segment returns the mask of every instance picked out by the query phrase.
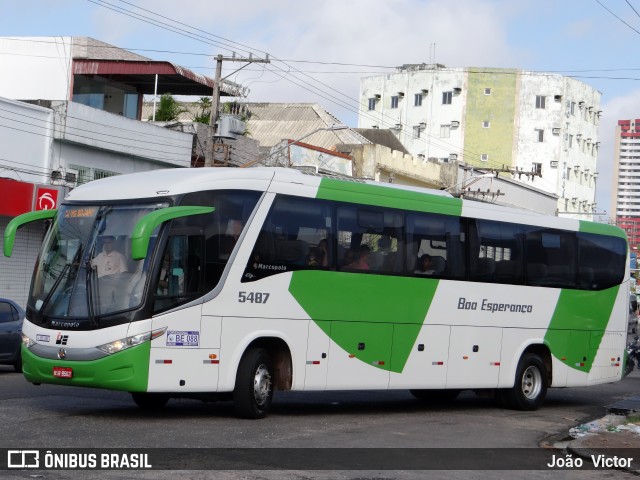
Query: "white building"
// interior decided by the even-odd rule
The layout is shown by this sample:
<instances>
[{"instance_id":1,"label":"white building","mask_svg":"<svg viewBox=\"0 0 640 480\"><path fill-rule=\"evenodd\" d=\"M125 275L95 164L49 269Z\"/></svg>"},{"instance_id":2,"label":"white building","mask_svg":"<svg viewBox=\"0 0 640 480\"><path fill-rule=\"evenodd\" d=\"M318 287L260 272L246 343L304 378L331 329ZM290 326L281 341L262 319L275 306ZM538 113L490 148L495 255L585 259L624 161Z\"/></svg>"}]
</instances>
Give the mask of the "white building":
<instances>
[{"instance_id":1,"label":"white building","mask_svg":"<svg viewBox=\"0 0 640 480\"><path fill-rule=\"evenodd\" d=\"M442 65L421 64L400 66L395 73L361 78L359 128L391 128L410 153L425 160L430 158L444 161L456 159L468 167L500 173L558 197L557 211L559 215L591 220L595 207L595 191L598 144L597 132L600 114L600 92L582 82L556 74L543 74L512 69L447 68Z\"/></svg>"},{"instance_id":2,"label":"white building","mask_svg":"<svg viewBox=\"0 0 640 480\"><path fill-rule=\"evenodd\" d=\"M143 95L153 93L157 78L157 94L169 92L179 95L206 95L212 93L213 81L168 62L155 61L95 40L83 37L39 37L35 38L0 38L0 82L0 187L6 199L0 206L0 235L12 218L27 211L56 207L69 189L80 183L107 176L164 168L191 167L194 135L164 128L140 120ZM42 225L32 224L18 231L15 251L11 258L0 257L0 297L8 297L25 306L30 279L44 231ZM225 85L222 92L227 95L233 92L233 86Z\"/></svg>"}]
</instances>

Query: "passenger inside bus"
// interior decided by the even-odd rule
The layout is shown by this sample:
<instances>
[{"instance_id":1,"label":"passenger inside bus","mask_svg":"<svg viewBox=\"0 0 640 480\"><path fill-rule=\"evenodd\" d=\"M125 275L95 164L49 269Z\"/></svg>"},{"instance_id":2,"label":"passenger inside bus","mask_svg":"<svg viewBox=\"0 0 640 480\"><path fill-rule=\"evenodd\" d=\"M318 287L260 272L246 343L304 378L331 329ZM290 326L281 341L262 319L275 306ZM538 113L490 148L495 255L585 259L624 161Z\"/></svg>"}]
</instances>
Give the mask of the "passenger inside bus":
<instances>
[{"instance_id":1,"label":"passenger inside bus","mask_svg":"<svg viewBox=\"0 0 640 480\"><path fill-rule=\"evenodd\" d=\"M423 254L420 258L418 262L417 267L414 273L421 275L432 275L436 273L436 272L431 255L427 254Z\"/></svg>"}]
</instances>

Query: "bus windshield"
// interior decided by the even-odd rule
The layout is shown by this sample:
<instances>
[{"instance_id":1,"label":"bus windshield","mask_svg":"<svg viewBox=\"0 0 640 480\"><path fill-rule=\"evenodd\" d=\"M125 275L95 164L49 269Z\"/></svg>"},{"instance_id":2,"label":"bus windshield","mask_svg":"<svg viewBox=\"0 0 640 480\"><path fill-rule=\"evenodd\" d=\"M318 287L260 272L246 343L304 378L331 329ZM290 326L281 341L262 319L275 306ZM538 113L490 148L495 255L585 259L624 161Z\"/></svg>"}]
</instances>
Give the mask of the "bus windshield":
<instances>
[{"instance_id":1,"label":"bus windshield","mask_svg":"<svg viewBox=\"0 0 640 480\"><path fill-rule=\"evenodd\" d=\"M93 324L100 316L140 306L147 273L145 266L154 249L150 247L146 258L138 261L132 260L130 235L137 221L145 215L157 209L167 207L169 203L99 206L62 206L54 224L48 233L35 271L28 304L39 317L60 318L88 318ZM152 237L153 242L157 235L157 230Z\"/></svg>"}]
</instances>

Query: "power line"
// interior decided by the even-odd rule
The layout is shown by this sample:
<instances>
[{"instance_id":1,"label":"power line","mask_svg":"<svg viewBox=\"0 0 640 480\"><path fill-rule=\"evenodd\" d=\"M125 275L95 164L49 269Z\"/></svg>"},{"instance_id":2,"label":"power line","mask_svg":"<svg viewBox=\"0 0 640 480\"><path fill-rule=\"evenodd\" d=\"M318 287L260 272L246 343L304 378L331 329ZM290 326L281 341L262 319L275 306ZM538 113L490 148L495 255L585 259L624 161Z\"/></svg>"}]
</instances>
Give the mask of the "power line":
<instances>
[{"instance_id":1,"label":"power line","mask_svg":"<svg viewBox=\"0 0 640 480\"><path fill-rule=\"evenodd\" d=\"M600 0L595 0L598 4L616 18L625 25L635 32L639 34L640 34L640 31L639 31L621 18L608 8L604 5L602 4Z\"/></svg>"}]
</instances>

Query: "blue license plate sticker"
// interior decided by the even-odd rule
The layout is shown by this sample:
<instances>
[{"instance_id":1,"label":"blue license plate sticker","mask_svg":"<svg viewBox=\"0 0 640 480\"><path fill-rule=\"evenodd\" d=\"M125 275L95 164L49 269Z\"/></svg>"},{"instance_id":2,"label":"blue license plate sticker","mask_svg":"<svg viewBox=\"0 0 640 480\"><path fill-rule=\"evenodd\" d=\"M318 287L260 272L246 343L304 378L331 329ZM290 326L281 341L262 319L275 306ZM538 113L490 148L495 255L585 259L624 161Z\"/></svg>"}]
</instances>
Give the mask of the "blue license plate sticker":
<instances>
[{"instance_id":1,"label":"blue license plate sticker","mask_svg":"<svg viewBox=\"0 0 640 480\"><path fill-rule=\"evenodd\" d=\"M166 345L169 346L199 346L199 331L168 331Z\"/></svg>"}]
</instances>

